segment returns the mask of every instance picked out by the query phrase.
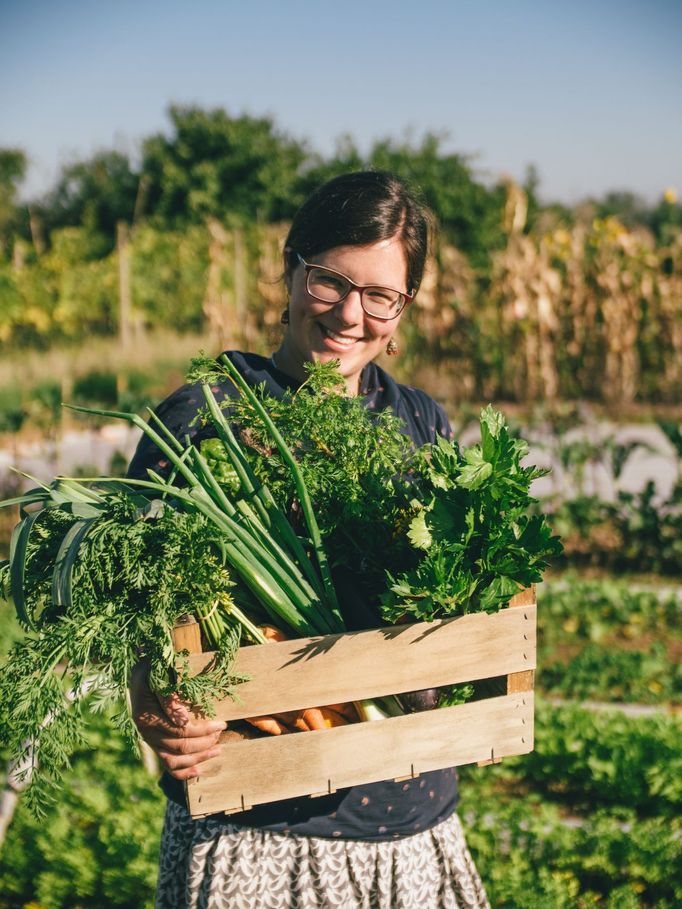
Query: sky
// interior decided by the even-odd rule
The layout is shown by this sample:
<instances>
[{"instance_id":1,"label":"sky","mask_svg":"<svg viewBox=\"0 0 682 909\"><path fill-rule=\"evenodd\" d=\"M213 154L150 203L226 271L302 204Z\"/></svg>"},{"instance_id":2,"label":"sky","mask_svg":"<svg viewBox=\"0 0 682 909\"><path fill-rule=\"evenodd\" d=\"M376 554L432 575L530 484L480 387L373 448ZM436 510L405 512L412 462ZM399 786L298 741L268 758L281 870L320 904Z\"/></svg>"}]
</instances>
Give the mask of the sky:
<instances>
[{"instance_id":1,"label":"sky","mask_svg":"<svg viewBox=\"0 0 682 909\"><path fill-rule=\"evenodd\" d=\"M653 204L668 186L682 191L682 0L379 0L195 0L191 3L178 0L0 0L0 147L23 147L31 166L21 194L31 200L50 189L62 165L112 147L136 155L145 136L170 130L167 109L173 103L225 108L232 115L270 116L282 131L329 155L341 135L350 134L363 152L377 139L413 137L416 142L428 131L444 136L443 149L468 156L477 176L488 184L507 174L521 181L531 163L539 170L541 199L569 204L613 190L630 190Z\"/></svg>"}]
</instances>

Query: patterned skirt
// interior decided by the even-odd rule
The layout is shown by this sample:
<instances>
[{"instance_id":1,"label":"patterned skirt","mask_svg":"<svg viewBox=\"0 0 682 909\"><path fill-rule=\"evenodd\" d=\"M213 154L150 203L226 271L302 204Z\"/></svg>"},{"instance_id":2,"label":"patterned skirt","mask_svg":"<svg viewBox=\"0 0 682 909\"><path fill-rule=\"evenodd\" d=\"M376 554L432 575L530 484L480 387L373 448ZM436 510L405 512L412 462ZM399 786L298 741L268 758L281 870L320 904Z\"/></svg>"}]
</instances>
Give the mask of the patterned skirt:
<instances>
[{"instance_id":1,"label":"patterned skirt","mask_svg":"<svg viewBox=\"0 0 682 909\"><path fill-rule=\"evenodd\" d=\"M490 909L486 894L468 850L457 814L429 830L401 839L377 842L315 838L240 827L207 819L193 821L185 809L169 801L162 838L156 909L361 909Z\"/></svg>"}]
</instances>

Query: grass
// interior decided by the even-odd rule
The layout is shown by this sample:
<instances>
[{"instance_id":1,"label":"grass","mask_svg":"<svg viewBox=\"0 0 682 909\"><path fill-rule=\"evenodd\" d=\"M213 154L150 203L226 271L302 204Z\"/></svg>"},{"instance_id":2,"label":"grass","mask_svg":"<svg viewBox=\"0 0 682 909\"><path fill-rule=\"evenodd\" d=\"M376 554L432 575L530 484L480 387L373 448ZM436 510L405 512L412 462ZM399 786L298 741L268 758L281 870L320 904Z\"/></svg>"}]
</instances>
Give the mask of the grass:
<instances>
[{"instance_id":1,"label":"grass","mask_svg":"<svg viewBox=\"0 0 682 909\"><path fill-rule=\"evenodd\" d=\"M169 389L182 381L188 361L201 349L218 352L217 341L207 333L182 335L160 328L152 334L147 334L136 337L124 351L116 338L94 338L78 346L56 346L45 351L31 350L18 350L4 353L0 359L0 402L5 397L14 400L17 395L10 390L20 388L25 396L49 376L54 381L59 381L63 387L92 372L110 372L153 371L165 375Z\"/></svg>"}]
</instances>

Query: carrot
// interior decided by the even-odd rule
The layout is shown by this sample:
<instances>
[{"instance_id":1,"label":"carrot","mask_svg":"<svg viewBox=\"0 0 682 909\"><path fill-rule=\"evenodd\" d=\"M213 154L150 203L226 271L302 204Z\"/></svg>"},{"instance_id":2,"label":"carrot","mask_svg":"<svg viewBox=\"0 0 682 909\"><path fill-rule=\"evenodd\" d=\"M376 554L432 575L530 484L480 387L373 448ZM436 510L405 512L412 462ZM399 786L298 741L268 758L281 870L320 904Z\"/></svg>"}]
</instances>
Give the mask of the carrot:
<instances>
[{"instance_id":1,"label":"carrot","mask_svg":"<svg viewBox=\"0 0 682 909\"><path fill-rule=\"evenodd\" d=\"M273 735L287 734L294 731L315 731L334 727L357 721L358 717L354 705L350 704L338 704L322 707L315 707L268 716L263 716L246 719L248 723L261 731ZM287 640L286 634L274 626L264 625L259 628L269 643Z\"/></svg>"}]
</instances>

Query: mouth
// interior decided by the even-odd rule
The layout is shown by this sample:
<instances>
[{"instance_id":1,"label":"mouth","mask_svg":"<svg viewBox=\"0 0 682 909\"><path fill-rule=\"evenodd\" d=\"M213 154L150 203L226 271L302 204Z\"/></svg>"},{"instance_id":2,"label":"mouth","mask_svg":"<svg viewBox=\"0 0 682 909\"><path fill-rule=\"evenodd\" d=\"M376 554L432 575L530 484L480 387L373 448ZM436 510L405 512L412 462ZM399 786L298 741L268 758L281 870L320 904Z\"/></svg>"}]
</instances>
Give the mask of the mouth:
<instances>
[{"instance_id":1,"label":"mouth","mask_svg":"<svg viewBox=\"0 0 682 909\"><path fill-rule=\"evenodd\" d=\"M331 342L335 345L342 348L347 349L351 348L356 342L363 339L358 337L343 335L332 331L321 323L317 323L321 333L324 339Z\"/></svg>"}]
</instances>

